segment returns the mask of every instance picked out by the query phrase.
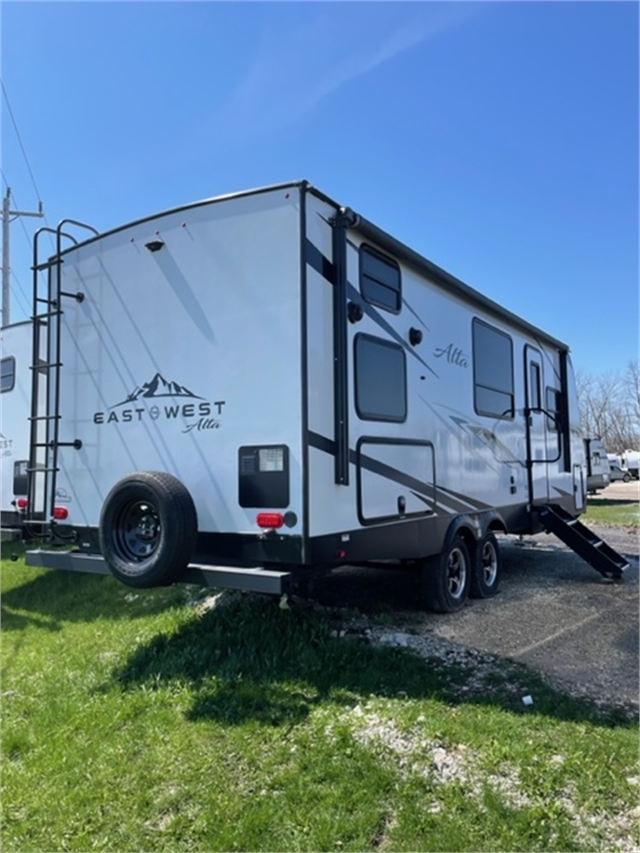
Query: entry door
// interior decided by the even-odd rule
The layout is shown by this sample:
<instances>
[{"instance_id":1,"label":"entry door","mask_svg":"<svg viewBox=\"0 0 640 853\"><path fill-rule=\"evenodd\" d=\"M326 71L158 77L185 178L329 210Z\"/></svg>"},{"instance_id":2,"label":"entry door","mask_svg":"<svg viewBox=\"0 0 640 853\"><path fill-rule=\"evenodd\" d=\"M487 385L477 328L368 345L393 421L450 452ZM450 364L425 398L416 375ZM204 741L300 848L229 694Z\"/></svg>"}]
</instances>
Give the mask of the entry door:
<instances>
[{"instance_id":1,"label":"entry door","mask_svg":"<svg viewBox=\"0 0 640 853\"><path fill-rule=\"evenodd\" d=\"M548 482L548 458L546 434L546 416L544 412L542 392L544 387L543 364L540 351L527 345L525 349L525 406L527 462L529 485L529 495L531 503L544 503L549 499Z\"/></svg>"}]
</instances>

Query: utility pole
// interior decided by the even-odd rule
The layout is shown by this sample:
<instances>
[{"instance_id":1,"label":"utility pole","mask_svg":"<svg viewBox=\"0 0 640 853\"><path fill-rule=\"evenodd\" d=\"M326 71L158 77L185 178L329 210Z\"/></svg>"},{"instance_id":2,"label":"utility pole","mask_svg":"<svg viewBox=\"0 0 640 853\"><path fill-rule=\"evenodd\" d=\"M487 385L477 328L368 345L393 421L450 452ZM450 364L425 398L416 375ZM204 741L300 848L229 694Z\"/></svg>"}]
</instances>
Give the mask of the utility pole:
<instances>
[{"instance_id":1,"label":"utility pole","mask_svg":"<svg viewBox=\"0 0 640 853\"><path fill-rule=\"evenodd\" d=\"M2 325L8 325L10 321L10 232L9 225L12 220L20 216L25 216L44 217L42 200L39 203L39 208L37 212L31 212L12 210L10 208L11 189L7 187L6 195L3 200L2 211Z\"/></svg>"}]
</instances>

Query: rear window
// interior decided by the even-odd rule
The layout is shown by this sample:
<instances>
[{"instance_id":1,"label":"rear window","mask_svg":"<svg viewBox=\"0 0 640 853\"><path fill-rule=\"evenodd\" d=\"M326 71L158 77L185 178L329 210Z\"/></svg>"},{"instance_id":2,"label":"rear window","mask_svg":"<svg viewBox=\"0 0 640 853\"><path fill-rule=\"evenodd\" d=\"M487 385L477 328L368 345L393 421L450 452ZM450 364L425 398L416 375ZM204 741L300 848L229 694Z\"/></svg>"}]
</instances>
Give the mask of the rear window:
<instances>
[{"instance_id":1,"label":"rear window","mask_svg":"<svg viewBox=\"0 0 640 853\"><path fill-rule=\"evenodd\" d=\"M9 356L0 360L0 393L4 393L13 390L15 383L15 376L16 368L15 357Z\"/></svg>"}]
</instances>

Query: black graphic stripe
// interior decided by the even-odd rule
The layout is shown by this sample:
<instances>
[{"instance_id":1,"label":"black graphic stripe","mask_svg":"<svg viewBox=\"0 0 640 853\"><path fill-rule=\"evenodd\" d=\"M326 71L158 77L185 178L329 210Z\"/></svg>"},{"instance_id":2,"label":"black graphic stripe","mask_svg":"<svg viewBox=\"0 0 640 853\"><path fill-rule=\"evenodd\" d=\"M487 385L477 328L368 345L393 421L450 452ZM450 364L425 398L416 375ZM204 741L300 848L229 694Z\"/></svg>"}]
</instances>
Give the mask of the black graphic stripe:
<instances>
[{"instance_id":1,"label":"black graphic stripe","mask_svg":"<svg viewBox=\"0 0 640 853\"><path fill-rule=\"evenodd\" d=\"M361 467L371 472L398 483L431 499L434 495L434 487L364 454L360 453L359 458ZM309 435L309 445L330 455L335 455L335 442L310 430ZM349 449L349 463L356 465L358 461L358 455L354 449Z\"/></svg>"},{"instance_id":2,"label":"black graphic stripe","mask_svg":"<svg viewBox=\"0 0 640 853\"><path fill-rule=\"evenodd\" d=\"M406 352L415 358L438 379L438 374L417 352L414 347L410 346L388 321L382 317L376 309L368 302L362 298L359 292L350 282L348 285L348 296L350 300L360 305L363 311L399 345L403 347Z\"/></svg>"},{"instance_id":3,"label":"black graphic stripe","mask_svg":"<svg viewBox=\"0 0 640 853\"><path fill-rule=\"evenodd\" d=\"M438 379L438 374L402 337L387 320L382 317L375 307L361 297L360 292L349 282L347 288L348 299L361 306L363 310L382 330L408 353L417 360ZM307 263L330 283L335 285L335 267L313 243L307 237L305 250ZM408 309L416 316L412 309Z\"/></svg>"},{"instance_id":4,"label":"black graphic stripe","mask_svg":"<svg viewBox=\"0 0 640 853\"><path fill-rule=\"evenodd\" d=\"M423 327L428 333L430 329L424 322L424 321L411 306L403 296L402 301L404 306L417 320Z\"/></svg>"},{"instance_id":5,"label":"black graphic stripe","mask_svg":"<svg viewBox=\"0 0 640 853\"><path fill-rule=\"evenodd\" d=\"M306 237L305 246L306 263L310 266L330 283L335 284L335 265Z\"/></svg>"},{"instance_id":6,"label":"black graphic stripe","mask_svg":"<svg viewBox=\"0 0 640 853\"><path fill-rule=\"evenodd\" d=\"M371 472L404 486L412 491L414 496L424 501L427 505L445 503L456 513L465 513L490 509L491 505L446 488L422 482L411 476L366 455L361 453L359 459L361 467ZM315 432L309 431L309 445L332 456L335 455L335 442ZM358 454L353 450L349 451L349 460L351 464L358 465Z\"/></svg>"}]
</instances>

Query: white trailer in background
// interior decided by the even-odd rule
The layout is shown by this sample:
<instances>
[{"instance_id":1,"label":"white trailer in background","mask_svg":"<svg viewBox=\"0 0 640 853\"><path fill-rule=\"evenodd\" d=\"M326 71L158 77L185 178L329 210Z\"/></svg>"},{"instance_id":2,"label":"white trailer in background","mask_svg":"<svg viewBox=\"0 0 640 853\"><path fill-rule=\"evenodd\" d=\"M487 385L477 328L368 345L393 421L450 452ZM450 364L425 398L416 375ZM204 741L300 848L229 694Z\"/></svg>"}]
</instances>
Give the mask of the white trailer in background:
<instances>
[{"instance_id":1,"label":"white trailer in background","mask_svg":"<svg viewBox=\"0 0 640 853\"><path fill-rule=\"evenodd\" d=\"M18 501L25 501L27 494L27 471L29 456L29 424L31 391L32 325L30 320L2 327L0 331L1 346L0 367L0 396L1 410L0 433L0 485L1 489L0 512L0 521L3 538L15 538L21 532L23 512L18 505Z\"/></svg>"},{"instance_id":2,"label":"white trailer in background","mask_svg":"<svg viewBox=\"0 0 640 853\"><path fill-rule=\"evenodd\" d=\"M568 347L482 295L304 181L210 199L168 211L68 245L65 233L81 234L80 224L67 220L56 230L57 252L42 264L35 241L34 345L29 519L54 538L74 543L69 553L34 552L27 558L32 564L112 573L131 586L148 586L180 581L280 592L314 568L393 561L422 568L427 604L440 611L461 608L468 594L490 596L497 590L500 563L496 532L561 531L602 574L619 578L627 563L575 521L585 505L585 456ZM39 288L38 272L48 272L48 288Z\"/></svg>"},{"instance_id":3,"label":"white trailer in background","mask_svg":"<svg viewBox=\"0 0 640 853\"><path fill-rule=\"evenodd\" d=\"M585 452L587 467L587 491L590 493L605 488L609 485L610 479L610 466L608 456L603 442L597 438L587 438L585 441Z\"/></svg>"},{"instance_id":4,"label":"white trailer in background","mask_svg":"<svg viewBox=\"0 0 640 853\"><path fill-rule=\"evenodd\" d=\"M628 470L632 477L639 480L640 452L628 449L622 454L622 468Z\"/></svg>"}]
</instances>

